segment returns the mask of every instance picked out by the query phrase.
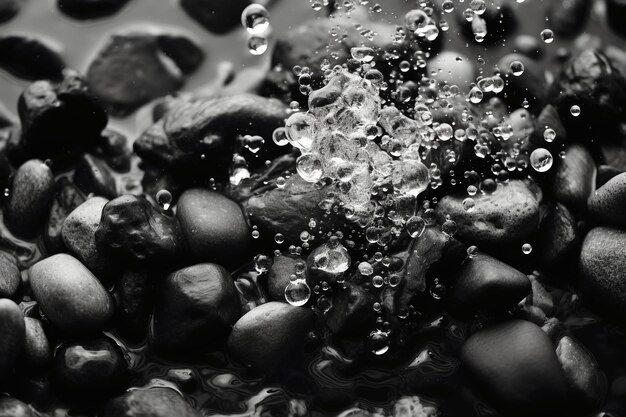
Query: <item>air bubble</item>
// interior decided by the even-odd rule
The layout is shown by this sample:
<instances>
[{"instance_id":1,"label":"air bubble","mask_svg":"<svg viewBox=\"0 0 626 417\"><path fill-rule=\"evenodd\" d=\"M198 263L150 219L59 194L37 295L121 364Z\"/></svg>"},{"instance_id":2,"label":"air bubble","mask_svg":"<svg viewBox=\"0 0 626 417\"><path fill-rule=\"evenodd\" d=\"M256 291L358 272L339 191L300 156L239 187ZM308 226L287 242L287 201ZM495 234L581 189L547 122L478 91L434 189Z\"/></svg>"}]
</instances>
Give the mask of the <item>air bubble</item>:
<instances>
[{"instance_id":1,"label":"air bubble","mask_svg":"<svg viewBox=\"0 0 626 417\"><path fill-rule=\"evenodd\" d=\"M257 35L253 35L249 37L247 44L250 54L257 56L261 55L267 51L268 47L268 43L267 38Z\"/></svg>"},{"instance_id":2,"label":"air bubble","mask_svg":"<svg viewBox=\"0 0 626 417\"><path fill-rule=\"evenodd\" d=\"M519 61L515 61L511 62L510 67L509 66L511 73L515 76L520 76L523 74L524 70L524 65Z\"/></svg>"},{"instance_id":3,"label":"air bubble","mask_svg":"<svg viewBox=\"0 0 626 417\"><path fill-rule=\"evenodd\" d=\"M553 42L554 40L554 34L552 30L548 29L543 29L540 34L541 38L544 43L549 44Z\"/></svg>"},{"instance_id":4,"label":"air bubble","mask_svg":"<svg viewBox=\"0 0 626 417\"><path fill-rule=\"evenodd\" d=\"M352 58L364 63L368 63L372 61L375 57L374 50L369 47L352 47L350 51Z\"/></svg>"},{"instance_id":5,"label":"air bubble","mask_svg":"<svg viewBox=\"0 0 626 417\"><path fill-rule=\"evenodd\" d=\"M522 245L522 250L523 254L528 255L532 252L532 248L531 244L527 243L526 243Z\"/></svg>"},{"instance_id":6,"label":"air bubble","mask_svg":"<svg viewBox=\"0 0 626 417\"><path fill-rule=\"evenodd\" d=\"M285 300L290 304L297 307L302 306L306 304L310 298L311 294L311 290L305 279L297 279L297 280L289 282L284 291Z\"/></svg>"},{"instance_id":7,"label":"air bubble","mask_svg":"<svg viewBox=\"0 0 626 417\"><path fill-rule=\"evenodd\" d=\"M172 200L172 194L167 190L163 189L159 191L158 191L156 195L156 200L159 205L164 211L168 211L171 206Z\"/></svg>"},{"instance_id":8,"label":"air bubble","mask_svg":"<svg viewBox=\"0 0 626 417\"><path fill-rule=\"evenodd\" d=\"M241 17L241 22L243 27L250 33L254 35L258 35L267 31L270 25L269 18L269 14L265 7L259 4L251 4L243 10Z\"/></svg>"},{"instance_id":9,"label":"air bubble","mask_svg":"<svg viewBox=\"0 0 626 417\"><path fill-rule=\"evenodd\" d=\"M576 105L572 105L570 109L570 112L572 116L577 117L581 114L581 110L580 106Z\"/></svg>"},{"instance_id":10,"label":"air bubble","mask_svg":"<svg viewBox=\"0 0 626 417\"><path fill-rule=\"evenodd\" d=\"M545 142L553 142L556 137L556 133L554 129L548 128L544 130L544 134L543 134Z\"/></svg>"},{"instance_id":11,"label":"air bubble","mask_svg":"<svg viewBox=\"0 0 626 417\"><path fill-rule=\"evenodd\" d=\"M530 158L530 163L534 170L538 172L545 172L549 170L552 166L553 162L553 158L551 153L547 149L543 148L537 148L531 153Z\"/></svg>"},{"instance_id":12,"label":"air bubble","mask_svg":"<svg viewBox=\"0 0 626 417\"><path fill-rule=\"evenodd\" d=\"M413 216L408 219L405 225L407 232L412 238L416 238L422 235L426 227L426 223L422 217L418 216Z\"/></svg>"}]
</instances>

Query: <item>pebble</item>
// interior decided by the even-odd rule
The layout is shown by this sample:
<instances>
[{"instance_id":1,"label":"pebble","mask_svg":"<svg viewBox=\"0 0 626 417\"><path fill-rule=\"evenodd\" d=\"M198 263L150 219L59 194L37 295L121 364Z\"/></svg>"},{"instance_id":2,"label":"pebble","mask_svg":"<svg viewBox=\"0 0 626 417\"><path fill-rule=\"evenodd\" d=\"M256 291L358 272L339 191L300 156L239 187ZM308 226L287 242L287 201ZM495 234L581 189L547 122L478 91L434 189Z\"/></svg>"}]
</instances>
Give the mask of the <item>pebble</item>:
<instances>
[{"instance_id":1,"label":"pebble","mask_svg":"<svg viewBox=\"0 0 626 417\"><path fill-rule=\"evenodd\" d=\"M175 389L156 387L147 389L135 389L126 393L107 402L102 411L101 417L170 417L174 416L179 417L201 417L200 413L193 409L186 400Z\"/></svg>"},{"instance_id":2,"label":"pebble","mask_svg":"<svg viewBox=\"0 0 626 417\"><path fill-rule=\"evenodd\" d=\"M6 299L0 299L0 332L3 336L0 342L0 378L4 379L13 368L23 348L25 336L25 327L23 314L17 304L10 300Z\"/></svg>"},{"instance_id":3,"label":"pebble","mask_svg":"<svg viewBox=\"0 0 626 417\"><path fill-rule=\"evenodd\" d=\"M62 230L63 224L68 215L85 201L85 198L77 187L66 177L60 177L55 184L55 192L43 235L43 239L46 251L49 255L65 251L66 247L62 234Z\"/></svg>"},{"instance_id":4,"label":"pebble","mask_svg":"<svg viewBox=\"0 0 626 417\"><path fill-rule=\"evenodd\" d=\"M116 328L120 335L127 341L131 343L143 342L147 333L152 312L153 312L154 300L155 272L142 270L129 270L124 272L116 283L114 295L116 309L115 320Z\"/></svg>"},{"instance_id":5,"label":"pebble","mask_svg":"<svg viewBox=\"0 0 626 417\"><path fill-rule=\"evenodd\" d=\"M57 0L57 6L61 12L75 19L87 20L100 18L112 15L116 13L127 4L129 0Z\"/></svg>"},{"instance_id":6,"label":"pebble","mask_svg":"<svg viewBox=\"0 0 626 417\"><path fill-rule=\"evenodd\" d=\"M567 382L556 355L551 341L541 328L529 322L517 320L513 320L492 326L473 334L462 347L461 358L463 366L467 369L478 385L498 408L507 415L557 415L561 413L563 405L567 400Z\"/></svg>"},{"instance_id":7,"label":"pebble","mask_svg":"<svg viewBox=\"0 0 626 417\"><path fill-rule=\"evenodd\" d=\"M46 79L58 81L63 78L62 72L65 67L64 61L59 51L47 42L32 36L17 34L8 34L0 37L0 67L9 73L18 78L32 81ZM3 12L0 6L0 14Z\"/></svg>"},{"instance_id":8,"label":"pebble","mask_svg":"<svg viewBox=\"0 0 626 417\"><path fill-rule=\"evenodd\" d=\"M254 308L239 319L234 326L227 343L229 353L240 363L265 372L281 372L288 360L293 360L297 352L304 344L315 320L315 316L311 309L300 307L295 307L285 303L272 301Z\"/></svg>"},{"instance_id":9,"label":"pebble","mask_svg":"<svg viewBox=\"0 0 626 417\"><path fill-rule=\"evenodd\" d=\"M296 272L296 264L299 262L305 263L306 259L302 257L293 256L285 254L281 254L280 256L275 256L273 259L272 265L268 273L268 289L271 300L285 302L285 289L290 282L290 276ZM302 278L306 279L306 270Z\"/></svg>"},{"instance_id":10,"label":"pebble","mask_svg":"<svg viewBox=\"0 0 626 417\"><path fill-rule=\"evenodd\" d=\"M623 278L626 273L626 232L605 227L597 227L588 232L583 243L580 255L580 269L581 275L580 284L581 298L598 310L607 314L606 318L620 322L626 319L626 283Z\"/></svg>"},{"instance_id":11,"label":"pebble","mask_svg":"<svg viewBox=\"0 0 626 417\"><path fill-rule=\"evenodd\" d=\"M505 311L513 307L531 292L531 283L525 274L493 257L483 254L479 254L473 258L467 259L454 279L448 294L447 301L451 309L461 316L470 317L482 311Z\"/></svg>"},{"instance_id":12,"label":"pebble","mask_svg":"<svg viewBox=\"0 0 626 417\"><path fill-rule=\"evenodd\" d=\"M41 321L37 319L29 317L24 317L25 327L25 337L24 348L21 359L21 365L27 369L33 371L44 369L49 364L51 357L51 352L50 345Z\"/></svg>"},{"instance_id":13,"label":"pebble","mask_svg":"<svg viewBox=\"0 0 626 417\"><path fill-rule=\"evenodd\" d=\"M565 205L571 210L579 213L585 210L589 196L595 191L596 173L596 166L592 156L586 148L577 144L569 145L565 150L565 155L555 172L552 188L554 193L555 200Z\"/></svg>"},{"instance_id":14,"label":"pebble","mask_svg":"<svg viewBox=\"0 0 626 417\"><path fill-rule=\"evenodd\" d=\"M107 204L108 200L101 197L92 197L81 204L70 213L63 223L62 230L63 241L72 254L88 267L99 278L104 279L104 274L111 266L109 257L99 251L96 245L95 233L100 223L103 208Z\"/></svg>"},{"instance_id":15,"label":"pebble","mask_svg":"<svg viewBox=\"0 0 626 417\"><path fill-rule=\"evenodd\" d=\"M435 209L438 219L442 224L448 214L457 223L458 229L455 237L463 242L479 246L486 245L492 248L496 248L517 242L524 243L539 227L539 197L521 180L512 180L507 184L500 184L494 193L474 196L475 205L473 211L466 211L463 207L462 202L466 196L454 196L450 195L443 197Z\"/></svg>"},{"instance_id":16,"label":"pebble","mask_svg":"<svg viewBox=\"0 0 626 417\"><path fill-rule=\"evenodd\" d=\"M557 35L567 38L571 38L580 33L584 30L587 21L589 17L593 1L591 0L557 0L552 3L548 15L549 20L551 27Z\"/></svg>"},{"instance_id":17,"label":"pebble","mask_svg":"<svg viewBox=\"0 0 626 417\"><path fill-rule=\"evenodd\" d=\"M101 196L110 199L117 197L117 192L115 180L109 167L101 160L89 154L84 154L78 159L73 176L73 181L81 190L86 195L90 195Z\"/></svg>"},{"instance_id":18,"label":"pebble","mask_svg":"<svg viewBox=\"0 0 626 417\"><path fill-rule=\"evenodd\" d=\"M179 198L177 206L177 216L188 247L193 259L198 262L207 261L215 262L227 266L240 265L245 262L246 257L249 253L251 238L250 231L241 208L235 202L216 192L203 189L196 188L186 190Z\"/></svg>"},{"instance_id":19,"label":"pebble","mask_svg":"<svg viewBox=\"0 0 626 417\"><path fill-rule=\"evenodd\" d=\"M236 0L225 2L218 0L181 0L180 5L185 12L193 19L195 20L208 30L216 34L223 34L235 28L240 24L241 15L245 8L250 4L250 0Z\"/></svg>"},{"instance_id":20,"label":"pebble","mask_svg":"<svg viewBox=\"0 0 626 417\"><path fill-rule=\"evenodd\" d=\"M54 191L54 177L50 167L40 160L30 160L19 167L15 175L8 203L4 211L4 221L9 230L18 237L33 238L42 228L50 208Z\"/></svg>"},{"instance_id":21,"label":"pebble","mask_svg":"<svg viewBox=\"0 0 626 417\"><path fill-rule=\"evenodd\" d=\"M596 189L598 189L608 182L612 178L624 172L622 169L618 168L608 165L599 165L597 170L596 185Z\"/></svg>"},{"instance_id":22,"label":"pebble","mask_svg":"<svg viewBox=\"0 0 626 417\"><path fill-rule=\"evenodd\" d=\"M591 216L596 223L602 225L615 227L623 229L626 228L626 218L623 214L626 207L626 173L622 173L615 176L609 180L590 197L588 203L588 209Z\"/></svg>"},{"instance_id":23,"label":"pebble","mask_svg":"<svg viewBox=\"0 0 626 417\"><path fill-rule=\"evenodd\" d=\"M24 402L12 397L4 396L0 398L0 416L5 417L37 417L31 406Z\"/></svg>"},{"instance_id":24,"label":"pebble","mask_svg":"<svg viewBox=\"0 0 626 417\"><path fill-rule=\"evenodd\" d=\"M4 251L0 251L0 298L14 299L16 297L21 284L21 274L18 267L17 260L12 254Z\"/></svg>"},{"instance_id":25,"label":"pebble","mask_svg":"<svg viewBox=\"0 0 626 417\"><path fill-rule=\"evenodd\" d=\"M30 268L30 283L34 298L38 301L41 310L52 324L60 330L69 334L76 334L96 331L108 323L112 316L114 307L110 296L94 275L77 259L67 254L56 254L38 262Z\"/></svg>"},{"instance_id":26,"label":"pebble","mask_svg":"<svg viewBox=\"0 0 626 417\"><path fill-rule=\"evenodd\" d=\"M575 217L566 206L560 203L557 203L549 209L545 217L542 221L538 236L537 237L536 252L539 258L546 266L562 272L576 266L578 253L580 249L581 239L580 233L578 229L578 223Z\"/></svg>"},{"instance_id":27,"label":"pebble","mask_svg":"<svg viewBox=\"0 0 626 417\"><path fill-rule=\"evenodd\" d=\"M376 300L373 294L365 290L360 286L350 283L346 283L332 293L332 307L326 317L326 324L332 333L338 336L358 339L367 337L372 329L372 323L375 322L376 314L372 307Z\"/></svg>"},{"instance_id":28,"label":"pebble","mask_svg":"<svg viewBox=\"0 0 626 417\"><path fill-rule=\"evenodd\" d=\"M238 293L230 274L222 267L215 264L203 263L180 269L168 275L159 285L153 324L153 341L156 349L171 355L176 353L186 355L194 353L205 353L216 348L224 341L232 326L242 314Z\"/></svg>"},{"instance_id":29,"label":"pebble","mask_svg":"<svg viewBox=\"0 0 626 417\"><path fill-rule=\"evenodd\" d=\"M25 0L0 0L0 23L8 22L16 16L20 11Z\"/></svg>"}]
</instances>

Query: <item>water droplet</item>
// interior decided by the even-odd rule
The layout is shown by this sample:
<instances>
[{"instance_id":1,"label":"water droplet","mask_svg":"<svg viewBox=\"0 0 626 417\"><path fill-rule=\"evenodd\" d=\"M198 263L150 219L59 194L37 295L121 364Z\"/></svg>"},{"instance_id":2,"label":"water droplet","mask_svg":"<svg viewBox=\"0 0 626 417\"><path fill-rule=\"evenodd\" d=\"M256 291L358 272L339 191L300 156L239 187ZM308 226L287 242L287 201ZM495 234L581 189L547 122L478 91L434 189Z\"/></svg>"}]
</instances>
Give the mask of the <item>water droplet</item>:
<instances>
[{"instance_id":1,"label":"water droplet","mask_svg":"<svg viewBox=\"0 0 626 417\"><path fill-rule=\"evenodd\" d=\"M253 230L251 233L252 238L257 240L260 235L259 231L257 230Z\"/></svg>"},{"instance_id":2,"label":"water droplet","mask_svg":"<svg viewBox=\"0 0 626 417\"><path fill-rule=\"evenodd\" d=\"M372 278L372 285L376 288L381 288L384 284L384 280L381 275L377 275Z\"/></svg>"},{"instance_id":3,"label":"water droplet","mask_svg":"<svg viewBox=\"0 0 626 417\"><path fill-rule=\"evenodd\" d=\"M269 27L269 14L265 7L259 4L251 4L243 10L241 17L241 22L243 27L251 34L258 35L266 32Z\"/></svg>"},{"instance_id":4,"label":"water droplet","mask_svg":"<svg viewBox=\"0 0 626 417\"><path fill-rule=\"evenodd\" d=\"M532 251L532 246L528 243L526 243L522 245L522 252L526 255L530 254Z\"/></svg>"},{"instance_id":5,"label":"water droplet","mask_svg":"<svg viewBox=\"0 0 626 417\"><path fill-rule=\"evenodd\" d=\"M453 1L449 0L445 0L442 4L442 8L445 13L450 13L454 11L455 6Z\"/></svg>"},{"instance_id":6,"label":"water droplet","mask_svg":"<svg viewBox=\"0 0 626 417\"><path fill-rule=\"evenodd\" d=\"M463 200L462 205L465 211L466 210L467 212L471 212L473 211L475 206L475 200L469 197Z\"/></svg>"},{"instance_id":7,"label":"water droplet","mask_svg":"<svg viewBox=\"0 0 626 417\"><path fill-rule=\"evenodd\" d=\"M321 312L323 313L327 313L332 307L332 298L325 295L323 295L318 298L316 305Z\"/></svg>"},{"instance_id":8,"label":"water droplet","mask_svg":"<svg viewBox=\"0 0 626 417\"><path fill-rule=\"evenodd\" d=\"M450 140L453 136L454 132L452 126L446 123L440 123L434 130L438 137L441 141L446 141Z\"/></svg>"},{"instance_id":9,"label":"water droplet","mask_svg":"<svg viewBox=\"0 0 626 417\"><path fill-rule=\"evenodd\" d=\"M285 237L284 239L284 235L280 233L276 233L274 237L274 241L278 244L280 244L284 243Z\"/></svg>"},{"instance_id":10,"label":"water droplet","mask_svg":"<svg viewBox=\"0 0 626 417\"><path fill-rule=\"evenodd\" d=\"M551 167L553 163L553 158L551 153L547 149L543 148L537 148L531 153L530 158L530 163L534 170L538 172L544 172L548 171Z\"/></svg>"},{"instance_id":11,"label":"water droplet","mask_svg":"<svg viewBox=\"0 0 626 417\"><path fill-rule=\"evenodd\" d=\"M321 179L323 173L322 168L322 162L316 155L312 154L304 154L297 158L296 166L298 174L306 181L311 183L315 183Z\"/></svg>"},{"instance_id":12,"label":"water droplet","mask_svg":"<svg viewBox=\"0 0 626 417\"><path fill-rule=\"evenodd\" d=\"M581 114L581 108L577 105L572 105L570 109L570 114L571 112L572 116L577 117Z\"/></svg>"},{"instance_id":13,"label":"water droplet","mask_svg":"<svg viewBox=\"0 0 626 417\"><path fill-rule=\"evenodd\" d=\"M251 54L256 56L261 55L267 51L268 47L268 42L266 37L255 35L253 35L248 38L247 46L248 44L248 49Z\"/></svg>"},{"instance_id":14,"label":"water droplet","mask_svg":"<svg viewBox=\"0 0 626 417\"><path fill-rule=\"evenodd\" d=\"M509 66L511 73L515 76L520 76L523 74L524 70L524 65L519 61L515 61L511 62L510 67Z\"/></svg>"},{"instance_id":15,"label":"water droplet","mask_svg":"<svg viewBox=\"0 0 626 417\"><path fill-rule=\"evenodd\" d=\"M388 333L382 331L377 329L371 332L368 338L368 344L372 353L378 356L385 354L389 349L390 345Z\"/></svg>"},{"instance_id":16,"label":"water droplet","mask_svg":"<svg viewBox=\"0 0 626 417\"><path fill-rule=\"evenodd\" d=\"M296 307L305 305L308 301L311 295L311 290L305 279L298 279L297 280L289 282L284 291L285 299L289 304Z\"/></svg>"},{"instance_id":17,"label":"water droplet","mask_svg":"<svg viewBox=\"0 0 626 417\"><path fill-rule=\"evenodd\" d=\"M549 128L548 128L544 130L544 134L543 134L545 142L553 142L556 137L556 133L553 129Z\"/></svg>"},{"instance_id":18,"label":"water droplet","mask_svg":"<svg viewBox=\"0 0 626 417\"><path fill-rule=\"evenodd\" d=\"M372 275L374 271L373 266L368 262L360 262L358 266L359 271L361 275L368 276Z\"/></svg>"},{"instance_id":19,"label":"water droplet","mask_svg":"<svg viewBox=\"0 0 626 417\"><path fill-rule=\"evenodd\" d=\"M483 98L483 91L478 87L474 87L470 90L468 98L470 102L474 104L477 104L481 102Z\"/></svg>"},{"instance_id":20,"label":"water droplet","mask_svg":"<svg viewBox=\"0 0 626 417\"><path fill-rule=\"evenodd\" d=\"M450 237L453 237L457 230L457 224L453 220L449 219L443 223L442 228L442 232L446 235Z\"/></svg>"},{"instance_id":21,"label":"water droplet","mask_svg":"<svg viewBox=\"0 0 626 417\"><path fill-rule=\"evenodd\" d=\"M549 44L553 42L554 40L554 34L552 30L548 29L545 29L541 31L540 36L544 43Z\"/></svg>"},{"instance_id":22,"label":"water droplet","mask_svg":"<svg viewBox=\"0 0 626 417\"><path fill-rule=\"evenodd\" d=\"M259 151L263 146L265 141L264 140L261 136L255 135L246 135L244 138L244 145L251 153L255 154L259 152Z\"/></svg>"},{"instance_id":23,"label":"water droplet","mask_svg":"<svg viewBox=\"0 0 626 417\"><path fill-rule=\"evenodd\" d=\"M284 188L286 184L286 180L284 177L280 176L276 178L276 186L281 189L283 189Z\"/></svg>"},{"instance_id":24,"label":"water droplet","mask_svg":"<svg viewBox=\"0 0 626 417\"><path fill-rule=\"evenodd\" d=\"M475 258L478 254L478 249L477 247L472 245L467 248L467 256L471 259Z\"/></svg>"},{"instance_id":25,"label":"water droplet","mask_svg":"<svg viewBox=\"0 0 626 417\"><path fill-rule=\"evenodd\" d=\"M259 273L264 273L268 271L272 265L272 261L270 257L261 254L257 254L254 258L254 266L255 270Z\"/></svg>"},{"instance_id":26,"label":"water droplet","mask_svg":"<svg viewBox=\"0 0 626 417\"><path fill-rule=\"evenodd\" d=\"M430 288L430 294L433 299L438 300L442 299L445 294L446 290L446 287L438 280L440 279L435 278Z\"/></svg>"},{"instance_id":27,"label":"water droplet","mask_svg":"<svg viewBox=\"0 0 626 417\"><path fill-rule=\"evenodd\" d=\"M470 7L474 13L478 15L482 15L486 10L486 5L484 0L472 0L470 3Z\"/></svg>"},{"instance_id":28,"label":"water droplet","mask_svg":"<svg viewBox=\"0 0 626 417\"><path fill-rule=\"evenodd\" d=\"M417 237L421 236L425 229L426 223L422 217L417 216L413 216L408 219L405 226L408 234L413 238L417 238Z\"/></svg>"},{"instance_id":29,"label":"water droplet","mask_svg":"<svg viewBox=\"0 0 626 417\"><path fill-rule=\"evenodd\" d=\"M369 63L374 59L375 55L374 50L369 47L352 47L350 51L352 58L364 63Z\"/></svg>"},{"instance_id":30,"label":"water droplet","mask_svg":"<svg viewBox=\"0 0 626 417\"><path fill-rule=\"evenodd\" d=\"M172 202L172 196L170 192L168 190L162 189L157 192L156 196L156 200L160 207L165 211L169 210L170 207Z\"/></svg>"}]
</instances>

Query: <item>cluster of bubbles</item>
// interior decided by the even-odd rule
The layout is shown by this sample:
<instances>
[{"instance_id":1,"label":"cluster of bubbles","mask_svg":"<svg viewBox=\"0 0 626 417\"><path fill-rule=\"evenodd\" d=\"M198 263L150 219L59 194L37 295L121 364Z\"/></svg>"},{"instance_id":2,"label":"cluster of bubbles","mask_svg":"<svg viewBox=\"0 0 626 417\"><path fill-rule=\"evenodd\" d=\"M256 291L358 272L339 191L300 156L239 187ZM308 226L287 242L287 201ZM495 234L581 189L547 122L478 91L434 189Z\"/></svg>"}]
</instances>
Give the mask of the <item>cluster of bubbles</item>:
<instances>
[{"instance_id":1,"label":"cluster of bubbles","mask_svg":"<svg viewBox=\"0 0 626 417\"><path fill-rule=\"evenodd\" d=\"M247 47L251 55L261 55L267 51L268 47L268 41L266 35L270 28L269 14L266 8L260 4L252 3L245 8L241 15L241 21L242 25L246 30L248 34Z\"/></svg>"}]
</instances>

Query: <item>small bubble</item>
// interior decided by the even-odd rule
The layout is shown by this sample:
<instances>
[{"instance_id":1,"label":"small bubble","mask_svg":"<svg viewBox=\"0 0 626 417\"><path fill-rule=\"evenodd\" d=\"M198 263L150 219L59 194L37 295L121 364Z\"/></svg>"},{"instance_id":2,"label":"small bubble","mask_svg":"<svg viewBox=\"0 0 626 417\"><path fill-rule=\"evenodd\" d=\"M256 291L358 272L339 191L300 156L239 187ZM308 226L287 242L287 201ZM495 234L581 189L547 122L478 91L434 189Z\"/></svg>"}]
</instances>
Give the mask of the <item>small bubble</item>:
<instances>
[{"instance_id":1,"label":"small bubble","mask_svg":"<svg viewBox=\"0 0 626 417\"><path fill-rule=\"evenodd\" d=\"M435 278L430 288L430 294L433 299L438 300L442 299L445 294L446 290L446 287L440 282L438 278Z\"/></svg>"},{"instance_id":2,"label":"small bubble","mask_svg":"<svg viewBox=\"0 0 626 417\"><path fill-rule=\"evenodd\" d=\"M283 189L284 188L286 184L286 180L284 177L280 176L276 178L276 186L281 189Z\"/></svg>"},{"instance_id":3,"label":"small bubble","mask_svg":"<svg viewBox=\"0 0 626 417\"><path fill-rule=\"evenodd\" d=\"M374 60L375 54L373 49L369 47L352 47L350 51L352 58L357 60L361 62L368 63Z\"/></svg>"},{"instance_id":4,"label":"small bubble","mask_svg":"<svg viewBox=\"0 0 626 417\"><path fill-rule=\"evenodd\" d=\"M465 211L470 212L472 212L473 211L475 206L475 200L469 197L463 200L462 205Z\"/></svg>"},{"instance_id":5,"label":"small bubble","mask_svg":"<svg viewBox=\"0 0 626 417\"><path fill-rule=\"evenodd\" d=\"M467 256L471 259L475 258L478 254L478 250L477 246L472 245L467 248Z\"/></svg>"},{"instance_id":6,"label":"small bubble","mask_svg":"<svg viewBox=\"0 0 626 417\"><path fill-rule=\"evenodd\" d=\"M388 333L382 331L377 329L371 332L368 338L368 344L372 353L378 356L385 354L389 349L390 345Z\"/></svg>"},{"instance_id":7,"label":"small bubble","mask_svg":"<svg viewBox=\"0 0 626 417\"><path fill-rule=\"evenodd\" d=\"M524 70L524 65L519 61L515 61L511 62L510 67L509 66L511 73L515 76L520 76L523 74Z\"/></svg>"},{"instance_id":8,"label":"small bubble","mask_svg":"<svg viewBox=\"0 0 626 417\"><path fill-rule=\"evenodd\" d=\"M570 107L570 112L572 116L577 117L581 114L581 109L578 105L574 105Z\"/></svg>"},{"instance_id":9,"label":"small bubble","mask_svg":"<svg viewBox=\"0 0 626 417\"><path fill-rule=\"evenodd\" d=\"M544 134L543 134L545 142L553 142L556 137L556 133L553 129L549 128L548 128L544 130Z\"/></svg>"},{"instance_id":10,"label":"small bubble","mask_svg":"<svg viewBox=\"0 0 626 417\"><path fill-rule=\"evenodd\" d=\"M256 56L261 55L267 51L268 47L268 42L266 37L255 35L253 35L248 38L247 46L248 44L248 49L251 54Z\"/></svg>"},{"instance_id":11,"label":"small bubble","mask_svg":"<svg viewBox=\"0 0 626 417\"><path fill-rule=\"evenodd\" d=\"M170 192L168 190L162 189L157 192L156 196L156 200L160 207L165 211L169 210L170 207L172 202L172 196Z\"/></svg>"},{"instance_id":12,"label":"small bubble","mask_svg":"<svg viewBox=\"0 0 626 417\"><path fill-rule=\"evenodd\" d=\"M255 4L253 3L246 7L241 14L241 22L243 27L251 34L258 35L267 31L269 27L269 14L265 7L259 4Z\"/></svg>"},{"instance_id":13,"label":"small bubble","mask_svg":"<svg viewBox=\"0 0 626 417\"><path fill-rule=\"evenodd\" d=\"M453 220L449 219L442 224L442 232L446 235L452 238L457 231L457 224Z\"/></svg>"},{"instance_id":14,"label":"small bubble","mask_svg":"<svg viewBox=\"0 0 626 417\"><path fill-rule=\"evenodd\" d=\"M554 40L554 34L552 30L548 29L545 29L541 31L540 36L544 43L549 44L553 42Z\"/></svg>"},{"instance_id":15,"label":"small bubble","mask_svg":"<svg viewBox=\"0 0 626 417\"><path fill-rule=\"evenodd\" d=\"M553 163L553 158L551 153L547 149L543 148L537 148L531 153L530 158L530 163L534 170L538 172L544 172L548 171L551 167Z\"/></svg>"},{"instance_id":16,"label":"small bubble","mask_svg":"<svg viewBox=\"0 0 626 417\"><path fill-rule=\"evenodd\" d=\"M278 244L280 244L284 243L285 237L284 239L284 235L280 233L276 233L274 237L274 241Z\"/></svg>"},{"instance_id":17,"label":"small bubble","mask_svg":"<svg viewBox=\"0 0 626 417\"><path fill-rule=\"evenodd\" d=\"M408 234L413 238L419 237L425 231L426 223L422 217L417 216L413 216L408 219L405 226Z\"/></svg>"},{"instance_id":18,"label":"small bubble","mask_svg":"<svg viewBox=\"0 0 626 417\"><path fill-rule=\"evenodd\" d=\"M257 230L253 230L251 234L252 238L254 239L258 239L260 235L259 231Z\"/></svg>"},{"instance_id":19,"label":"small bubble","mask_svg":"<svg viewBox=\"0 0 626 417\"><path fill-rule=\"evenodd\" d=\"M532 252L532 246L528 243L526 243L522 245L522 250L523 254L528 255Z\"/></svg>"},{"instance_id":20,"label":"small bubble","mask_svg":"<svg viewBox=\"0 0 626 417\"><path fill-rule=\"evenodd\" d=\"M272 264L272 262L271 258L265 255L259 254L255 256L254 261L254 266L255 270L259 273L263 273L267 272L270 268Z\"/></svg>"},{"instance_id":21,"label":"small bubble","mask_svg":"<svg viewBox=\"0 0 626 417\"><path fill-rule=\"evenodd\" d=\"M297 279L294 281L290 281L288 285L285 288L284 292L285 300L290 304L297 307L305 305L308 301L311 295L311 290L305 279Z\"/></svg>"},{"instance_id":22,"label":"small bubble","mask_svg":"<svg viewBox=\"0 0 626 417\"><path fill-rule=\"evenodd\" d=\"M373 266L368 262L360 262L358 266L359 272L361 275L368 276L372 275L374 271Z\"/></svg>"},{"instance_id":23,"label":"small bubble","mask_svg":"<svg viewBox=\"0 0 626 417\"><path fill-rule=\"evenodd\" d=\"M379 275L377 275L372 278L372 285L376 288L381 288L384 284L384 279Z\"/></svg>"}]
</instances>

